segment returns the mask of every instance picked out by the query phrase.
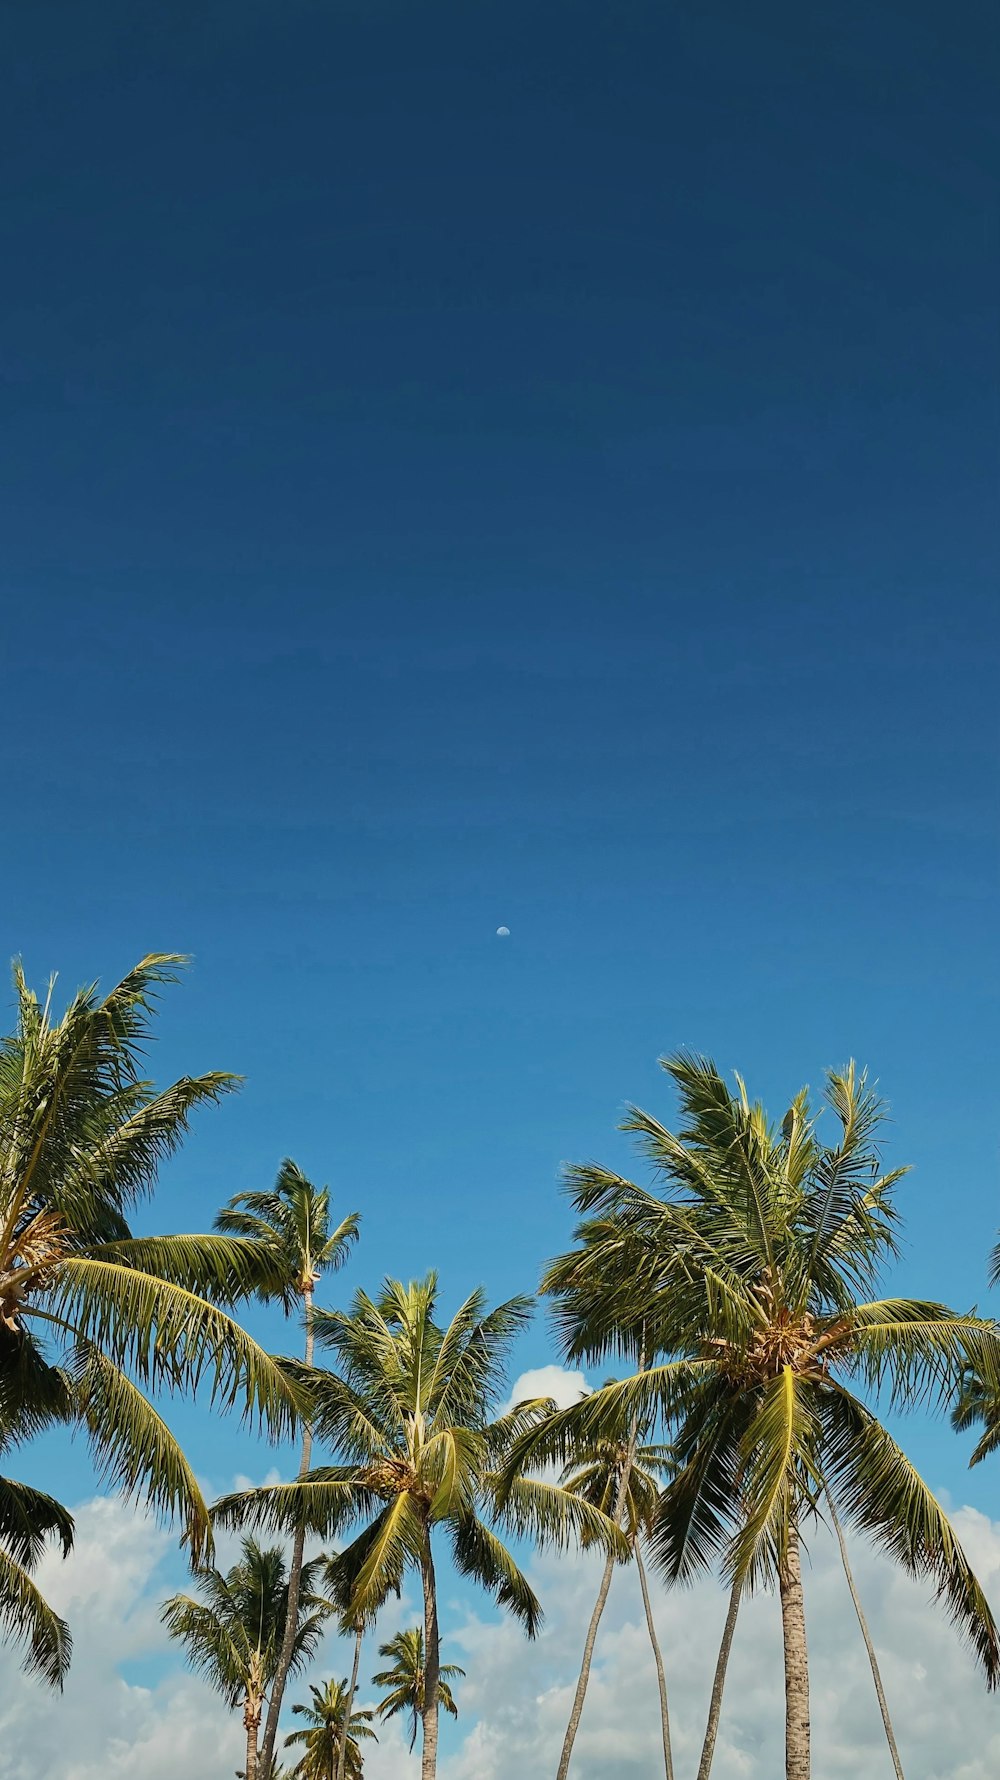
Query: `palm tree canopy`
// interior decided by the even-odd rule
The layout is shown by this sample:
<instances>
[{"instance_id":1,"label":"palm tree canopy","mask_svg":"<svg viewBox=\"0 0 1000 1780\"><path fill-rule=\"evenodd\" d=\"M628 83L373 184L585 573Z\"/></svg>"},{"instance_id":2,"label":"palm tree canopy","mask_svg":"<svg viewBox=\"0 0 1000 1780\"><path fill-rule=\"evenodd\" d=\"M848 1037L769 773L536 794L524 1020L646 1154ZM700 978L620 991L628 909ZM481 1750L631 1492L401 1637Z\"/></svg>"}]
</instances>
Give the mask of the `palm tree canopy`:
<instances>
[{"instance_id":1,"label":"palm tree canopy","mask_svg":"<svg viewBox=\"0 0 1000 1780\"><path fill-rule=\"evenodd\" d=\"M521 1404L500 1415L508 1348L530 1315L530 1302L516 1298L489 1311L482 1291L472 1293L446 1327L436 1322L437 1280L432 1273L421 1282L386 1281L377 1299L358 1291L350 1312L317 1311L313 1320L317 1342L333 1352L339 1369L308 1374L314 1430L345 1458L341 1465L314 1469L295 1482L227 1497L212 1510L222 1524L292 1529L300 1524L326 1538L360 1521L363 1529L340 1556L354 1619L369 1619L420 1557L428 1531L439 1528L447 1534L458 1571L475 1578L533 1634L541 1618L537 1598L497 1532L498 1526L561 1546L587 1529L594 1538L620 1546L623 1537L598 1509L552 1482L526 1475L512 1480L501 1508L497 1498L500 1464L514 1437L550 1411L547 1400Z\"/></svg>"},{"instance_id":2,"label":"palm tree canopy","mask_svg":"<svg viewBox=\"0 0 1000 1780\"><path fill-rule=\"evenodd\" d=\"M274 1290L273 1275L266 1272L258 1294L264 1298L277 1297L288 1314L302 1294L313 1289L322 1273L336 1271L344 1264L360 1230L360 1214L352 1213L331 1229L329 1189L317 1189L290 1158L283 1160L272 1191L249 1191L236 1194L216 1218L216 1230L259 1244L263 1253L275 1259L280 1285Z\"/></svg>"},{"instance_id":3,"label":"palm tree canopy","mask_svg":"<svg viewBox=\"0 0 1000 1780\"><path fill-rule=\"evenodd\" d=\"M425 1667L423 1630L419 1625L399 1632L391 1640L379 1646L379 1655L392 1659L392 1666L373 1675L373 1684L388 1691L378 1708L380 1718L388 1719L405 1710L411 1716L410 1750L415 1746L418 1722L425 1708ZM466 1671L454 1664L439 1665L437 1696L438 1704L452 1716L457 1718L458 1710L450 1685L451 1678L464 1677Z\"/></svg>"},{"instance_id":4,"label":"palm tree canopy","mask_svg":"<svg viewBox=\"0 0 1000 1780\"><path fill-rule=\"evenodd\" d=\"M339 1681L332 1678L321 1688L315 1685L310 1686L311 1703L293 1705L292 1712L306 1720L306 1725L285 1737L285 1747L303 1746L303 1754L292 1772L302 1780L333 1780L343 1725L349 1696L349 1684L346 1678ZM377 1741L377 1733L371 1728L374 1712L364 1709L351 1710L348 1731L345 1768L346 1780L360 1780L363 1764L360 1742L365 1740Z\"/></svg>"},{"instance_id":5,"label":"palm tree canopy","mask_svg":"<svg viewBox=\"0 0 1000 1780\"><path fill-rule=\"evenodd\" d=\"M280 1548L262 1548L254 1539L244 1538L241 1558L224 1574L210 1567L197 1574L197 1595L177 1594L165 1603L160 1616L170 1635L183 1645L191 1667L206 1678L232 1708L242 1704L249 1691L262 1700L273 1677L285 1626L288 1598L288 1579L284 1555ZM321 1555L304 1566L292 1667L297 1672L315 1656L333 1605L315 1589L326 1560Z\"/></svg>"},{"instance_id":6,"label":"palm tree canopy","mask_svg":"<svg viewBox=\"0 0 1000 1780\"><path fill-rule=\"evenodd\" d=\"M893 1190L906 1170L884 1171L878 1147L884 1107L855 1065L828 1077L825 1099L840 1128L834 1145L821 1144L807 1090L800 1092L776 1129L740 1081L731 1093L711 1061L682 1054L663 1063L679 1094L683 1121L676 1136L649 1114L633 1108L624 1122L655 1171L659 1192L651 1192L593 1164L571 1170L568 1183L579 1215L576 1248L550 1265L544 1281L568 1357L652 1354L652 1363L517 1436L507 1462L512 1478L528 1461L572 1463L581 1444L620 1439L622 1424L649 1430L658 1419L673 1433L674 1476L662 1495L651 1525L654 1555L668 1580L685 1580L721 1558L731 1578L754 1584L774 1577L798 1520L829 1490L839 1512L913 1572L928 1576L973 1644L992 1686L1000 1679L1000 1645L990 1609L943 1510L856 1387L895 1408L948 1403L963 1367L994 1384L1000 1380L1000 1337L995 1323L934 1303L875 1296L883 1269L898 1252Z\"/></svg>"},{"instance_id":7,"label":"palm tree canopy","mask_svg":"<svg viewBox=\"0 0 1000 1780\"><path fill-rule=\"evenodd\" d=\"M233 1091L238 1078L221 1072L183 1078L160 1091L146 1078L143 1065L157 994L177 979L183 958L161 953L146 957L104 997L94 987L78 992L60 1019L53 1010L53 983L41 1003L16 965L17 1030L0 1041L0 1450L60 1420L84 1425L102 1479L183 1521L196 1560L210 1551L210 1524L199 1486L181 1450L145 1391L207 1385L215 1404L258 1415L275 1436L292 1428L299 1399L292 1381L225 1311L258 1287L263 1260L245 1240L223 1235L133 1236L128 1218L154 1185L159 1165L180 1145L195 1111ZM28 1661L54 1682L61 1679L69 1643L30 1581L30 1566L0 1534L0 1621L28 1640Z\"/></svg>"},{"instance_id":8,"label":"palm tree canopy","mask_svg":"<svg viewBox=\"0 0 1000 1780\"><path fill-rule=\"evenodd\" d=\"M560 1480L565 1489L585 1499L607 1516L616 1515L629 1542L650 1532L665 1481L673 1469L671 1448L664 1444L636 1444L634 1449L624 1427L617 1439L603 1438L581 1447L571 1462L564 1467ZM585 1533L580 1540L585 1547L591 1542Z\"/></svg>"}]
</instances>

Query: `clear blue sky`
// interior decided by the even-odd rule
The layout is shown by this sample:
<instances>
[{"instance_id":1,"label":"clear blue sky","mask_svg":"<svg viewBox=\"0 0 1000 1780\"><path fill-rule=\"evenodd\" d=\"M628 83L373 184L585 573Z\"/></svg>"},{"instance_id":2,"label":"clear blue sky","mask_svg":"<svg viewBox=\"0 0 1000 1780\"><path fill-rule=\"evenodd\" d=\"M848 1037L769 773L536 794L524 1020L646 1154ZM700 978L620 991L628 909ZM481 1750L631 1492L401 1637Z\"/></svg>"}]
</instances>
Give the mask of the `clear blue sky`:
<instances>
[{"instance_id":1,"label":"clear blue sky","mask_svg":"<svg viewBox=\"0 0 1000 1780\"><path fill-rule=\"evenodd\" d=\"M996 16L984 2L764 6L355 0L65 5L36 0L5 20L2 563L6 833L4 934L35 980L110 978L150 947L192 951L196 969L165 1007L159 1072L228 1066L248 1077L240 1099L202 1121L151 1214L159 1227L201 1226L234 1189L267 1183L286 1152L366 1216L355 1281L440 1266L449 1299L482 1279L495 1296L528 1287L570 1226L555 1184L562 1159L626 1155L613 1127L628 1097L668 1110L654 1059L684 1042L741 1069L773 1106L852 1052L871 1066L894 1104L896 1156L913 1161L905 1289L981 1301L999 1199L996 1180L997 403ZM966 1499L996 1503L996 1469L968 1483L951 1437L915 1426L910 1443L933 1478ZM195 1459L223 1481L250 1446L185 1411ZM526 1365L549 1352L542 1325L523 1348Z\"/></svg>"}]
</instances>

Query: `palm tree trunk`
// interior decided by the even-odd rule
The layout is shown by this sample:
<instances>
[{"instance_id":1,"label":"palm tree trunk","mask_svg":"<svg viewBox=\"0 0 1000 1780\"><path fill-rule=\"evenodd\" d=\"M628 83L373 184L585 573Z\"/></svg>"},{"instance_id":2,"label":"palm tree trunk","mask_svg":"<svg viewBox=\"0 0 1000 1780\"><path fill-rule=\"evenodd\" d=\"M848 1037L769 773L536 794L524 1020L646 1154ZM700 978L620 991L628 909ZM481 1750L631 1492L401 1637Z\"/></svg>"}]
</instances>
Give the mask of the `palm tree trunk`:
<instances>
[{"instance_id":1,"label":"palm tree trunk","mask_svg":"<svg viewBox=\"0 0 1000 1780\"><path fill-rule=\"evenodd\" d=\"M283 1695L290 1669L298 1626L298 1612L304 1553L305 1533L303 1528L297 1528L294 1533L289 1571L286 1620L281 1648L273 1680L260 1755L263 1774L269 1776L272 1762ZM303 1293L304 1312L306 1321L305 1364L312 1365L314 1346L311 1318L313 1295L311 1288L306 1287ZM299 1471L300 1479L310 1468L312 1437L311 1428L306 1423L303 1428L302 1450Z\"/></svg>"},{"instance_id":2,"label":"palm tree trunk","mask_svg":"<svg viewBox=\"0 0 1000 1780\"><path fill-rule=\"evenodd\" d=\"M429 1523L425 1516L423 1530L423 1549L421 1562L424 1602L424 1702L421 1716L423 1725L421 1780L436 1780L439 1712L438 1689L440 1662L440 1647L436 1592L436 1582L432 1555Z\"/></svg>"},{"instance_id":3,"label":"palm tree trunk","mask_svg":"<svg viewBox=\"0 0 1000 1780\"><path fill-rule=\"evenodd\" d=\"M709 1780L719 1728L725 1681L736 1627L742 1592L742 1580L733 1584L711 1693L708 1718L697 1780Z\"/></svg>"},{"instance_id":4,"label":"palm tree trunk","mask_svg":"<svg viewBox=\"0 0 1000 1780\"><path fill-rule=\"evenodd\" d=\"M566 1780L582 1714L599 1624L608 1598L616 1560L613 1553L608 1553L596 1602L587 1631L580 1674L576 1689L557 1771L557 1780ZM617 1492L613 1518L619 1524L627 1493L638 1437L637 1429L633 1428Z\"/></svg>"},{"instance_id":5,"label":"palm tree trunk","mask_svg":"<svg viewBox=\"0 0 1000 1780\"><path fill-rule=\"evenodd\" d=\"M903 1770L888 1709L876 1654L851 1570L844 1534L832 1500L828 1495L826 1499L832 1522L838 1541L843 1568L869 1659L887 1741L897 1780L904 1780Z\"/></svg>"},{"instance_id":6,"label":"palm tree trunk","mask_svg":"<svg viewBox=\"0 0 1000 1780\"><path fill-rule=\"evenodd\" d=\"M364 1627L360 1622L355 1629L355 1642L353 1664L349 1690L338 1745L336 1780L345 1780L346 1756L354 1699L356 1691Z\"/></svg>"},{"instance_id":7,"label":"palm tree trunk","mask_svg":"<svg viewBox=\"0 0 1000 1780\"><path fill-rule=\"evenodd\" d=\"M641 1554L638 1536L632 1545L641 1588L647 1626L657 1672L666 1780L674 1780L674 1773L671 1746L668 1698L664 1667L653 1617L645 1569Z\"/></svg>"},{"instance_id":8,"label":"palm tree trunk","mask_svg":"<svg viewBox=\"0 0 1000 1780\"><path fill-rule=\"evenodd\" d=\"M244 1725L246 1732L246 1753L245 1780L257 1780L258 1768L258 1754L257 1739L260 1722L260 1708L254 1709L248 1699L244 1709ZM264 1766L263 1771L266 1776L270 1770Z\"/></svg>"},{"instance_id":9,"label":"palm tree trunk","mask_svg":"<svg viewBox=\"0 0 1000 1780\"><path fill-rule=\"evenodd\" d=\"M808 1653L797 1527L793 1524L789 1531L787 1551L779 1569L779 1588L782 1618L784 1657L786 1713L786 1780L810 1780L811 1770Z\"/></svg>"}]
</instances>

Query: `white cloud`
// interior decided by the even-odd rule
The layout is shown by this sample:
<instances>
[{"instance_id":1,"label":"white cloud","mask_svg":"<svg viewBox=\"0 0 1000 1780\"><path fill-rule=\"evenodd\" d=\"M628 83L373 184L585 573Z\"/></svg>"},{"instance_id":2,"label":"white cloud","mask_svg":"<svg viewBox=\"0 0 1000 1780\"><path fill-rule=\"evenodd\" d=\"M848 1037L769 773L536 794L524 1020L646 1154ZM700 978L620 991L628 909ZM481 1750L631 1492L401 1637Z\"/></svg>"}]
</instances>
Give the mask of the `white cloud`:
<instances>
[{"instance_id":1,"label":"white cloud","mask_svg":"<svg viewBox=\"0 0 1000 1780\"><path fill-rule=\"evenodd\" d=\"M181 1771L187 1780L214 1780L237 1769L241 1742L239 1725L205 1686L185 1673L180 1663L155 1687L136 1686L123 1678L118 1666L132 1658L154 1656L167 1645L158 1617L160 1600L173 1584L160 1578L161 1565L175 1541L146 1517L115 1500L99 1498L76 1509L76 1549L66 1562L49 1553L39 1568L39 1584L54 1607L67 1616L74 1634L73 1664L63 1697L53 1696L38 1682L19 1674L16 1646L0 1654L0 1742L5 1780L121 1780L141 1772L146 1780L170 1780Z\"/></svg>"},{"instance_id":2,"label":"white cloud","mask_svg":"<svg viewBox=\"0 0 1000 1780\"><path fill-rule=\"evenodd\" d=\"M505 1410L521 1402L544 1397L553 1399L558 1407L569 1407L580 1400L581 1396L589 1394L591 1388L581 1372L565 1368L555 1364L551 1364L538 1368L525 1371L515 1381Z\"/></svg>"},{"instance_id":3,"label":"white cloud","mask_svg":"<svg viewBox=\"0 0 1000 1780\"><path fill-rule=\"evenodd\" d=\"M159 1602L179 1581L172 1567L173 1539L145 1517L114 1501L100 1498L77 1509L77 1548L67 1563L48 1556L40 1578L51 1601L70 1616L76 1636L73 1670L61 1700L19 1673L16 1649L0 1652L0 1764L5 1780L173 1780L223 1780L241 1764L241 1726L207 1687L189 1675L158 1623ZM530 1567L548 1616L539 1641L530 1646L511 1621L469 1616L444 1587L448 1656L469 1671L458 1687L460 1722L443 1726L442 1780L552 1780L568 1713L585 1629L596 1591L599 1562L545 1556ZM972 1659L929 1593L862 1547L855 1554L856 1572L881 1659L907 1780L992 1780L1000 1770L1000 1704L987 1694ZM806 1582L812 1662L815 1780L888 1780L891 1771L864 1651L832 1543L816 1538ZM617 1573L602 1628L573 1768L573 1780L651 1780L660 1770L655 1681L636 1578L627 1569ZM780 1628L776 1601L766 1598L747 1604L738 1629L713 1780L775 1780L782 1770L782 1692ZM682 1594L655 1596L671 1695L677 1775L688 1780L696 1769L709 1686L725 1605L721 1590L707 1583ZM1000 1604L1000 1524L965 1508L954 1517L993 1604ZM402 1726L384 1726L365 1763L368 1780L415 1780L420 1764L408 1755ZM392 1605L379 1627L380 1642L417 1616L413 1597ZM330 1642L320 1672L344 1672L346 1648ZM122 1668L137 1655L148 1665L149 1685L137 1686Z\"/></svg>"}]
</instances>

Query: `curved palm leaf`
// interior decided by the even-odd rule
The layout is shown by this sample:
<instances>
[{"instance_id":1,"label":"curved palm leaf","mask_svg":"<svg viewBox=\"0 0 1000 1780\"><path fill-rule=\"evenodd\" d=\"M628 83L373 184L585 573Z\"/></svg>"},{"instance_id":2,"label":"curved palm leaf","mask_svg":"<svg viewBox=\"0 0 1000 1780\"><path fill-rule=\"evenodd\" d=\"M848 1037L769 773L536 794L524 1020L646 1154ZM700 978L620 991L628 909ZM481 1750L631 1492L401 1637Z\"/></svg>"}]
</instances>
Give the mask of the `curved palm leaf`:
<instances>
[{"instance_id":1,"label":"curved palm leaf","mask_svg":"<svg viewBox=\"0 0 1000 1780\"><path fill-rule=\"evenodd\" d=\"M7 1639L15 1639L26 1646L25 1670L38 1674L51 1685L61 1688L69 1666L72 1644L68 1625L46 1602L24 1567L0 1546L0 1634Z\"/></svg>"}]
</instances>

